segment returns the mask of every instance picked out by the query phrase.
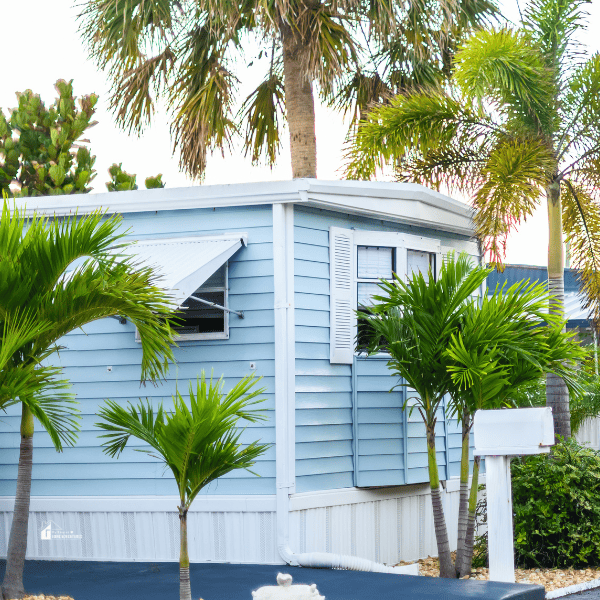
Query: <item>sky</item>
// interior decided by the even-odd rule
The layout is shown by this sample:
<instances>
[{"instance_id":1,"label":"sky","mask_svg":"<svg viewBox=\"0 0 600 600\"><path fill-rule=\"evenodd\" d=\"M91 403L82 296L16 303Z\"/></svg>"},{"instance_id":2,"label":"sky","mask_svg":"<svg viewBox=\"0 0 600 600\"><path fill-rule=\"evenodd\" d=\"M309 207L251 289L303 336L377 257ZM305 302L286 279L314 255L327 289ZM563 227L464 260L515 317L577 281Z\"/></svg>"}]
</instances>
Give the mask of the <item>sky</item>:
<instances>
[{"instance_id":1,"label":"sky","mask_svg":"<svg viewBox=\"0 0 600 600\"><path fill-rule=\"evenodd\" d=\"M39 94L48 105L55 99L54 83L59 79L74 80L75 95L95 93L100 96L95 117L99 124L88 131L91 150L97 157L96 164L97 176L93 183L94 192L103 192L108 179L107 168L114 163L120 163L127 172L137 174L141 187L146 176L162 173L168 187L198 185L198 181L191 181L179 169L177 156L173 156L168 121L165 114L157 114L151 127L140 137L119 130L109 109L110 86L105 75L90 61L78 31L77 16L81 9L77 4L82 0L3 0L2 5L2 21L18 25L3 28L4 65L8 72L0 86L0 109L9 109L16 105L15 92L30 89ZM291 170L286 131L282 151L275 167L253 166L238 147L234 146L224 157L219 153L210 157L203 185L291 179ZM316 106L318 179L340 179L347 125L341 115L321 105ZM506 263L546 265L548 240L546 208L542 207L508 239ZM239 89L240 98L244 98L264 74L263 66L250 51L239 70L245 78ZM588 30L581 37L592 53L600 50L600 38L595 32L600 31L600 0L594 0L588 9L590 13ZM502 0L502 15L514 21L518 19L517 0ZM521 8L527 3L521 0Z\"/></svg>"}]
</instances>

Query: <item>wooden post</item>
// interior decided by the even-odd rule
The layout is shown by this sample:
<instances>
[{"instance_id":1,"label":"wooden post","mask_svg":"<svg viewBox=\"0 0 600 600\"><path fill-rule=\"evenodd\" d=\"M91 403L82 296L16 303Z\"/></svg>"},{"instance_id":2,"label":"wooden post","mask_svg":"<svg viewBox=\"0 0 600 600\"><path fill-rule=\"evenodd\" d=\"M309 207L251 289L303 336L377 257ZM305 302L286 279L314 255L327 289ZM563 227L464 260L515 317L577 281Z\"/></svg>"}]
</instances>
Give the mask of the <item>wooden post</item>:
<instances>
[{"instance_id":1,"label":"wooden post","mask_svg":"<svg viewBox=\"0 0 600 600\"><path fill-rule=\"evenodd\" d=\"M490 581L515 582L512 497L510 466L510 456L486 456L485 460L486 474L489 571L489 577Z\"/></svg>"}]
</instances>

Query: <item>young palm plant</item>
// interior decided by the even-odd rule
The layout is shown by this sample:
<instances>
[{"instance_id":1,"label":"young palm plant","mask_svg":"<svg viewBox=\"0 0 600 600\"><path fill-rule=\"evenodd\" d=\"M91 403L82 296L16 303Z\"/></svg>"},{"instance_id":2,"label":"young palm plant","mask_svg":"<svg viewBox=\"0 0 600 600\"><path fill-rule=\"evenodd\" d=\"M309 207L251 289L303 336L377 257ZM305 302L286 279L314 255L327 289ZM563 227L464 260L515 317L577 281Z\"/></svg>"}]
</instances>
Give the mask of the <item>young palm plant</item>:
<instances>
[{"instance_id":1,"label":"young palm plant","mask_svg":"<svg viewBox=\"0 0 600 600\"><path fill-rule=\"evenodd\" d=\"M102 420L96 425L109 433L99 436L107 439L103 444L105 452L112 457L118 457L132 436L148 444L149 448L135 448L141 452L145 452L163 462L172 473L179 493L180 545L180 600L191 600L187 527L187 517L190 506L200 491L213 481L235 469L250 469L258 458L269 446L255 441L243 446L239 439L243 431L238 425L241 420L252 423L265 418L261 410L254 407L264 400L256 399L265 389L252 389L257 382L251 374L238 382L227 394L223 393L223 379L213 383L212 377L207 386L203 371L194 389L191 381L189 387L189 408L178 390L173 398L173 412L165 412L161 402L155 410L149 400L141 401L136 407L130 403L126 408L109 399L97 414Z\"/></svg>"},{"instance_id":2,"label":"young palm plant","mask_svg":"<svg viewBox=\"0 0 600 600\"><path fill-rule=\"evenodd\" d=\"M586 24L585 0L530 0L520 27L483 30L471 37L455 55L453 76L447 87L419 91L395 98L390 104L373 110L360 127L349 155L348 175L353 178L370 178L379 166L392 163L400 180L423 183L438 188L442 185L472 196L477 230L493 262L502 262L507 236L518 223L530 216L545 196L549 223L548 272L552 311L562 315L564 302L564 273L563 234L570 245L573 266L580 270L588 307L595 321L600 320L600 279L597 275L600 252L600 209L598 205L600 173L600 54L586 55L576 38ZM547 404L552 407L556 433L566 438L570 436L569 399L566 384L552 373L547 378Z\"/></svg>"},{"instance_id":3,"label":"young palm plant","mask_svg":"<svg viewBox=\"0 0 600 600\"><path fill-rule=\"evenodd\" d=\"M493 294L486 294L479 303L468 305L461 327L454 335L445 353L450 360L448 368L452 375L450 415L456 415L462 426L462 446L460 480L460 491L456 565L457 575L462 577L470 573L472 564L480 457L476 456L473 462L471 490L469 495L469 444L474 415L477 410L513 406L512 398L520 389L531 385L550 372L561 376L573 392L580 394L582 390L574 375L576 364L586 353L572 338L573 334L562 332L563 322L556 314L548 314L548 293L545 286L522 281L506 289L496 289Z\"/></svg>"},{"instance_id":4,"label":"young palm plant","mask_svg":"<svg viewBox=\"0 0 600 600\"><path fill-rule=\"evenodd\" d=\"M395 94L408 85L439 79L462 34L485 22L496 12L496 0L422 0L370 2L351 0L277 0L269 3L257 0L184 0L180 2L159 0L87 0L80 17L82 32L92 56L113 80L111 103L120 124L130 131L140 132L150 123L158 100L169 109L174 148L179 150L181 168L195 178L203 175L208 151L228 149L238 131L245 129L243 148L254 164L263 158L272 166L280 149L282 123L286 119L289 129L293 177L316 177L317 171L313 82L318 84L323 99L345 110L357 105L362 111L372 102ZM250 60L243 55L249 50L259 62L265 57L265 77L241 104L241 109L236 115L236 96L238 77Z\"/></svg>"},{"instance_id":5,"label":"young palm plant","mask_svg":"<svg viewBox=\"0 0 600 600\"><path fill-rule=\"evenodd\" d=\"M119 233L120 217L105 218L99 211L86 216L49 220L38 216L26 217L24 211L5 202L0 219L0 342L0 409L21 404L21 440L14 515L9 540L6 570L1 590L5 598L20 598L24 595L23 570L26 553L33 451L34 417L49 434L57 451L75 442L78 425L78 412L73 398L66 391L69 382L60 378L62 370L50 363L60 349L60 339L71 331L95 320L116 315L128 317L139 329L142 345L141 380L157 380L163 375L172 356L170 345L172 334L168 320L173 304L167 293L156 285L153 271L136 266L134 257L123 257L111 250L125 234ZM68 275L67 270L78 259L88 259Z\"/></svg>"},{"instance_id":6,"label":"young palm plant","mask_svg":"<svg viewBox=\"0 0 600 600\"><path fill-rule=\"evenodd\" d=\"M437 279L431 271L426 275L415 273L406 283L396 276L394 282L381 282L382 294L374 297L374 305L359 315L363 324L361 338L369 342L368 353L384 351L390 354L388 366L397 377L416 391L415 406L421 415L426 428L429 475L433 513L441 576L449 578L455 577L446 522L442 502L438 467L436 457L435 432L438 410L444 397L452 387L452 375L448 368L450 362L446 350L462 323L467 307L476 300L471 296L480 288L489 273L488 269L471 266L469 257L462 255L456 260L445 261Z\"/></svg>"},{"instance_id":7,"label":"young palm plant","mask_svg":"<svg viewBox=\"0 0 600 600\"><path fill-rule=\"evenodd\" d=\"M549 372L562 376L575 389L579 389L568 370L584 352L562 330L563 322L559 316L547 312L548 293L544 286L521 283L482 298L476 297L490 270L480 266L472 266L470 257L461 254L456 260L450 255L443 264L437 280L431 271L426 275L415 273L406 283L397 277L393 282L382 281L380 286L384 294L374 297L376 304L360 314L362 321L361 340L369 339L369 352L387 352L390 356L388 366L404 385L413 388L417 395L414 400L426 427L429 471L433 512L441 576L451 578L470 572L479 461L474 462L471 496L469 503L469 437L475 411L482 408L496 408L509 404L507 399L513 391ZM435 444L435 430L440 403L446 394L450 394L450 414L457 415L463 426L457 562L453 565L441 496Z\"/></svg>"}]
</instances>

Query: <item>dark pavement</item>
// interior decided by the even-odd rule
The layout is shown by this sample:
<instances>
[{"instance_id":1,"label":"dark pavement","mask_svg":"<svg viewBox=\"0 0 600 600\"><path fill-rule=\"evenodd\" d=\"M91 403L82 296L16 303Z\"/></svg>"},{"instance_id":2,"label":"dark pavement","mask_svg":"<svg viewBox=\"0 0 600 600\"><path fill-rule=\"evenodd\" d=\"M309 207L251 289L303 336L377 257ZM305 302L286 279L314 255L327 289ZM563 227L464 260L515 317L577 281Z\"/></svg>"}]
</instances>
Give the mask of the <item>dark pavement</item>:
<instances>
[{"instance_id":1,"label":"dark pavement","mask_svg":"<svg viewBox=\"0 0 600 600\"><path fill-rule=\"evenodd\" d=\"M252 600L251 591L265 585L275 585L277 572L291 573L295 583L317 584L320 593L328 600L457 600L461 599L484 600L543 600L545 595L542 586L479 581L445 580L434 578L320 569L304 569L275 565L243 565L204 563L191 565L192 597L196 600ZM27 561L25 571L25 588L30 594L69 595L77 600L179 600L178 563L104 562L78 561ZM0 561L0 578L4 575L5 561Z\"/></svg>"}]
</instances>

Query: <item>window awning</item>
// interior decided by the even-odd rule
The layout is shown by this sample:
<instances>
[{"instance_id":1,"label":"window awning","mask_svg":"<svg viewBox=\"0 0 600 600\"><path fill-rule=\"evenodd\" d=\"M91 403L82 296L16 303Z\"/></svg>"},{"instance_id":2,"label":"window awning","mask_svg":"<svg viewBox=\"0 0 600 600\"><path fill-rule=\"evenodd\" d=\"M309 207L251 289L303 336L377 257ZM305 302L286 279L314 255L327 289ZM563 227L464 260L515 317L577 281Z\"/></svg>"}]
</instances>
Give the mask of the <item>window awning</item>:
<instances>
[{"instance_id":1,"label":"window awning","mask_svg":"<svg viewBox=\"0 0 600 600\"><path fill-rule=\"evenodd\" d=\"M235 232L221 235L142 240L126 248L118 250L123 254L134 255L141 265L152 267L160 277L162 286L173 294L176 302L179 306L187 299L243 245L247 244L247 232Z\"/></svg>"}]
</instances>

